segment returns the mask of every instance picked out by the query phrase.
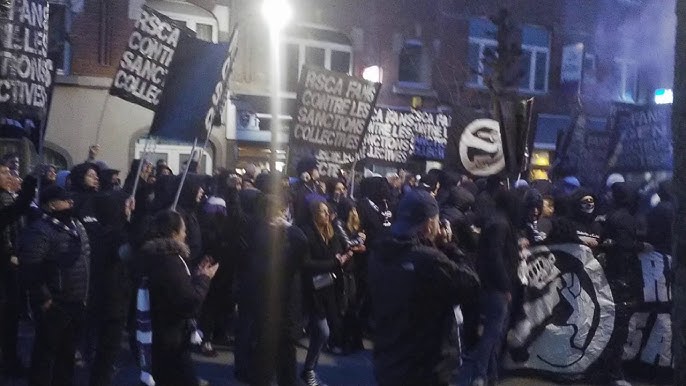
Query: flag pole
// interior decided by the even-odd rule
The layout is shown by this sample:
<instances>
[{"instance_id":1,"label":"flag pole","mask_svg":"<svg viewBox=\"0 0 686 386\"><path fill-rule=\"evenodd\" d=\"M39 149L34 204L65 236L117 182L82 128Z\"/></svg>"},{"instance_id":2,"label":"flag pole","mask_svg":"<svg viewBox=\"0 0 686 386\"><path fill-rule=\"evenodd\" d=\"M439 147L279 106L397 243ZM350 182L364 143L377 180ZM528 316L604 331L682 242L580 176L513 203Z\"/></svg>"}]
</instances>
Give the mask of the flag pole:
<instances>
[{"instance_id":1,"label":"flag pole","mask_svg":"<svg viewBox=\"0 0 686 386\"><path fill-rule=\"evenodd\" d=\"M97 127L95 142L96 145L98 145L100 140L101 131L105 113L107 107L107 103L111 94L107 93L104 101L103 104L98 122Z\"/></svg>"},{"instance_id":2,"label":"flag pole","mask_svg":"<svg viewBox=\"0 0 686 386\"><path fill-rule=\"evenodd\" d=\"M183 185L187 177L195 150L197 146L197 138L195 138L191 151L188 163L185 169L178 187L171 209L173 211L175 211L178 203Z\"/></svg>"},{"instance_id":3,"label":"flag pole","mask_svg":"<svg viewBox=\"0 0 686 386\"><path fill-rule=\"evenodd\" d=\"M147 153L150 142L152 138L149 136L147 136L143 151L139 160L139 164L138 166L134 183L130 197L135 199L136 192L139 184L140 176L142 172L142 169L146 161L148 155Z\"/></svg>"}]
</instances>

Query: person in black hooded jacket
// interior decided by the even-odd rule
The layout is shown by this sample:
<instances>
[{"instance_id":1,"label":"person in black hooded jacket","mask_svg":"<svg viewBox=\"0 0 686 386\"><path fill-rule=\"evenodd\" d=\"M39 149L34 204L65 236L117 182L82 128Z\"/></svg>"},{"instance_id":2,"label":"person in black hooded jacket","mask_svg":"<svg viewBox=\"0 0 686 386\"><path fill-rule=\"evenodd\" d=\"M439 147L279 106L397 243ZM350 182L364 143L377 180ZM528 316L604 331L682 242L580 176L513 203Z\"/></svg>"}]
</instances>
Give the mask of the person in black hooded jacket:
<instances>
[{"instance_id":1,"label":"person in black hooded jacket","mask_svg":"<svg viewBox=\"0 0 686 386\"><path fill-rule=\"evenodd\" d=\"M186 225L186 229L187 237L186 242L190 249L190 260L193 266L197 265L203 257L205 252L198 215L200 204L204 196L203 179L202 175L192 174L189 173L182 188L177 206L177 210L182 216ZM181 177L178 177L179 182Z\"/></svg>"},{"instance_id":2,"label":"person in black hooded jacket","mask_svg":"<svg viewBox=\"0 0 686 386\"><path fill-rule=\"evenodd\" d=\"M132 299L134 283L129 264L132 258L129 240L130 224L128 220L131 214L133 201L129 197L128 193L120 191L112 191L98 198L103 202L96 206L96 214L103 228L103 249L104 253L102 276L97 279L102 281L102 287L103 291L101 299L103 306L97 316L97 343L90 381L90 386L107 386L111 385L113 374L113 369L121 344L122 332L126 324L129 305Z\"/></svg>"},{"instance_id":3,"label":"person in black hooded jacket","mask_svg":"<svg viewBox=\"0 0 686 386\"><path fill-rule=\"evenodd\" d=\"M98 206L103 205L107 206L112 204L104 196L99 193L100 183L98 174L100 170L96 164L86 162L73 167L70 174L72 183L71 188L74 195L74 216L83 224L86 229L90 243L91 253L90 275L94 278L92 284L89 288L91 301L89 302L87 316L87 332L85 336L85 347L82 353L87 361L91 360L94 354L97 330L97 321L106 306L104 298L105 294L104 284L106 256L113 251L107 251L105 239L104 228L98 217Z\"/></svg>"},{"instance_id":4,"label":"person in black hooded jacket","mask_svg":"<svg viewBox=\"0 0 686 386\"><path fill-rule=\"evenodd\" d=\"M448 385L458 364L460 356L454 307L475 294L479 281L475 272L460 261L462 257L457 248L451 242L449 228L440 229L438 202L427 192L416 189L406 194L399 203L396 220L392 228L392 238L386 239L373 250L369 265L370 288L373 304L373 316L376 327L374 334L374 363L376 380L380 386L437 386Z\"/></svg>"},{"instance_id":5,"label":"person in black hooded jacket","mask_svg":"<svg viewBox=\"0 0 686 386\"><path fill-rule=\"evenodd\" d=\"M476 266L483 287L479 298L480 312L484 319L483 334L468 356L470 361L463 375L474 386L481 386L489 382L496 382L498 377L499 356L507 329L511 305L518 286L517 271L519 255L516 225L521 218L521 204L514 192L502 191L494 195L495 211L484 225L479 242L479 254Z\"/></svg>"},{"instance_id":6,"label":"person in black hooded jacket","mask_svg":"<svg viewBox=\"0 0 686 386\"><path fill-rule=\"evenodd\" d=\"M21 235L18 252L21 263L20 269L23 281L27 286L36 322L36 338L33 349L29 385L73 385L76 344L84 323L85 313L90 291L89 286L92 282L90 275L90 244L85 226L76 218L72 216L73 202L69 193L62 188L55 185L41 191L42 217L32 223Z\"/></svg>"},{"instance_id":7,"label":"person in black hooded jacket","mask_svg":"<svg viewBox=\"0 0 686 386\"><path fill-rule=\"evenodd\" d=\"M477 242L477 236L473 230L473 214L470 207L475 204L475 198L470 192L463 188L456 186L452 186L449 190L444 198L440 208L440 218L447 220L450 224L452 230L460 245L465 251L472 252L476 252Z\"/></svg>"},{"instance_id":8,"label":"person in black hooded jacket","mask_svg":"<svg viewBox=\"0 0 686 386\"><path fill-rule=\"evenodd\" d=\"M249 252L251 259L246 273L252 297L250 307L255 320L253 364L252 386L269 386L274 376L280 386L294 386L298 385L296 373L297 366L295 345L300 332L298 327L301 315L301 273L303 257L308 255L308 240L303 232L285 219L287 204L285 200L274 195L266 195L261 197L258 205L257 216L249 231ZM266 236L269 242L264 242Z\"/></svg>"},{"instance_id":9,"label":"person in black hooded jacket","mask_svg":"<svg viewBox=\"0 0 686 386\"><path fill-rule=\"evenodd\" d=\"M593 249L599 248L602 229L599 223L595 221L596 217L596 197L589 189L581 188L572 194L568 201L570 207L565 211L566 215L556 218L553 223L552 231L546 242L550 244L557 243L572 243L583 244Z\"/></svg>"},{"instance_id":10,"label":"person in black hooded jacket","mask_svg":"<svg viewBox=\"0 0 686 386\"><path fill-rule=\"evenodd\" d=\"M606 261L603 267L612 291L615 304L615 324L611 339L607 346L604 367L609 382L614 385L626 385L622 365L622 357L623 345L627 340L629 318L633 311L632 303L633 299L640 299L643 295L642 273L638 261L637 253L654 250L651 245L641 240L638 233L639 225L636 215L638 200L637 192L624 182L618 182L611 185L612 199L612 208L609 212L604 226L602 246L606 249Z\"/></svg>"}]
</instances>

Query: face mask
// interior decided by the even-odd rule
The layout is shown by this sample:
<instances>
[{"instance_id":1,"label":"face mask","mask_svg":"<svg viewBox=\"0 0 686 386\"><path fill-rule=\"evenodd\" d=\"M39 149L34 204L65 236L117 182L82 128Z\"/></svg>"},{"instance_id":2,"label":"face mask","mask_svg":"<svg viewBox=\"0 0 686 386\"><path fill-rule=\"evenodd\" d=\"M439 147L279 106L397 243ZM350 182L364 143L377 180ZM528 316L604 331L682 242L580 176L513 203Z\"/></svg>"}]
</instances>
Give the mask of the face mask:
<instances>
[{"instance_id":1,"label":"face mask","mask_svg":"<svg viewBox=\"0 0 686 386\"><path fill-rule=\"evenodd\" d=\"M62 210L58 211L54 211L50 213L51 216L62 222L66 222L72 217L74 212L72 208Z\"/></svg>"},{"instance_id":2,"label":"face mask","mask_svg":"<svg viewBox=\"0 0 686 386\"><path fill-rule=\"evenodd\" d=\"M589 197L589 198L584 197L581 202L581 211L584 213L589 214L593 213L595 207L593 199Z\"/></svg>"},{"instance_id":3,"label":"face mask","mask_svg":"<svg viewBox=\"0 0 686 386\"><path fill-rule=\"evenodd\" d=\"M334 202L339 202L341 197L341 194L337 192L334 192L333 197Z\"/></svg>"}]
</instances>

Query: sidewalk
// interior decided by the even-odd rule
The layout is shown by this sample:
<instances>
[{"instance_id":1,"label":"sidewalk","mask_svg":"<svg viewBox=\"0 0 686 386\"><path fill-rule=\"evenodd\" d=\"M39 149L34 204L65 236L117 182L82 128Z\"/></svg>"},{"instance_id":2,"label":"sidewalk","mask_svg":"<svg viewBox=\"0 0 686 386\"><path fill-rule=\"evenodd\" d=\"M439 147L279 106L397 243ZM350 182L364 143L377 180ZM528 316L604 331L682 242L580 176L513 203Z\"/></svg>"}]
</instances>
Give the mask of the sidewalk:
<instances>
[{"instance_id":1,"label":"sidewalk","mask_svg":"<svg viewBox=\"0 0 686 386\"><path fill-rule=\"evenodd\" d=\"M320 378L330 386L371 386L375 385L373 373L371 342L365 341L366 350L349 356L337 356L326 354L321 355L318 371ZM199 376L208 381L213 386L247 386L233 378L234 357L230 347L217 347L219 354L216 358L208 358L201 355L193 355ZM138 371L131 355L127 349L123 349L120 355L117 372L113 384L115 386L138 386ZM551 386L557 384L540 380L528 378L507 378L498 384L504 386ZM24 325L20 334L20 349L22 356L27 363L30 356L29 352L32 338L32 330ZM299 367L303 364L305 358L307 341L303 339L298 347L297 356ZM87 386L87 371L82 368L77 368L77 383L73 386ZM13 386L28 386L24 380L11 380L0 377L0 385ZM653 386L645 383L634 383L635 386Z\"/></svg>"}]
</instances>

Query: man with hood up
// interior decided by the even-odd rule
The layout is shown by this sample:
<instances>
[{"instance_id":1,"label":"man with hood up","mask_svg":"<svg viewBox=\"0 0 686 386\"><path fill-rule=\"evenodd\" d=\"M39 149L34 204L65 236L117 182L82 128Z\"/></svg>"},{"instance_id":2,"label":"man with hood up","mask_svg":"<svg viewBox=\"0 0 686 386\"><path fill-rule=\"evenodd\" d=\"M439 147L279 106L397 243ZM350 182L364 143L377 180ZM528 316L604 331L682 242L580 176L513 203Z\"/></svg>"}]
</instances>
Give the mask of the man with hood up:
<instances>
[{"instance_id":1,"label":"man with hood up","mask_svg":"<svg viewBox=\"0 0 686 386\"><path fill-rule=\"evenodd\" d=\"M440 217L448 221L460 246L466 251L475 252L477 245L477 236L473 230L473 215L470 209L475 202L475 198L470 192L463 188L454 185L449 191L440 207Z\"/></svg>"},{"instance_id":2,"label":"man with hood up","mask_svg":"<svg viewBox=\"0 0 686 386\"><path fill-rule=\"evenodd\" d=\"M518 286L517 269L519 258L518 241L516 231L516 225L521 218L520 210L521 204L514 192L502 191L494 195L495 213L485 222L479 242L479 254L476 266L482 285L482 290L479 296L480 313L484 318L484 323L482 336L469 355L469 365L465 367L464 378L468 380L472 386L484 386L490 382L497 382L500 352L507 329L511 305Z\"/></svg>"},{"instance_id":3,"label":"man with hood up","mask_svg":"<svg viewBox=\"0 0 686 386\"><path fill-rule=\"evenodd\" d=\"M624 378L622 366L622 351L628 335L628 322L632 311L632 301L642 297L642 275L636 254L653 250L651 245L640 240L638 232L639 226L636 216L636 210L638 203L638 194L626 182L618 182L611 185L612 199L612 208L609 212L604 226L603 245L607 251L604 269L613 294L615 305L615 324L611 339L607 346L604 367L607 372L608 381L613 385L620 386L631 386Z\"/></svg>"},{"instance_id":4,"label":"man with hood up","mask_svg":"<svg viewBox=\"0 0 686 386\"><path fill-rule=\"evenodd\" d=\"M188 173L180 195L176 210L183 216L186 227L186 242L190 249L190 261L195 265L200 262L204 255L205 250L203 244L200 223L198 217L198 213L204 196L203 179L202 175ZM180 176L177 176L178 181L176 187L180 182Z\"/></svg>"},{"instance_id":5,"label":"man with hood up","mask_svg":"<svg viewBox=\"0 0 686 386\"><path fill-rule=\"evenodd\" d=\"M600 236L602 232L602 228L599 223L595 221L596 217L596 197L590 190L583 188L579 188L568 200L569 208L565 211L566 215L561 217L557 217L554 221L553 229L547 241L549 243L573 243L585 245L592 249L597 248L600 244Z\"/></svg>"},{"instance_id":6,"label":"man with hood up","mask_svg":"<svg viewBox=\"0 0 686 386\"><path fill-rule=\"evenodd\" d=\"M431 386L448 385L458 364L459 352L456 321L454 307L475 294L478 283L477 275L464 265L457 262L456 248L450 248L451 235L448 228L440 228L438 203L428 192L417 189L406 194L399 203L396 220L391 230L392 236L375 249L369 265L371 295L374 306L373 317L377 328L375 332L374 362L376 379L380 386ZM444 247L452 251L450 258L438 248Z\"/></svg>"}]
</instances>

